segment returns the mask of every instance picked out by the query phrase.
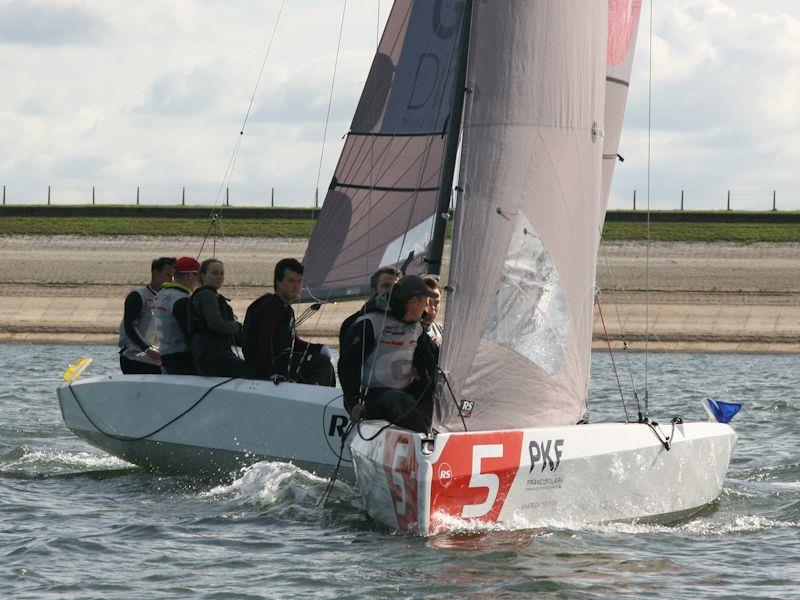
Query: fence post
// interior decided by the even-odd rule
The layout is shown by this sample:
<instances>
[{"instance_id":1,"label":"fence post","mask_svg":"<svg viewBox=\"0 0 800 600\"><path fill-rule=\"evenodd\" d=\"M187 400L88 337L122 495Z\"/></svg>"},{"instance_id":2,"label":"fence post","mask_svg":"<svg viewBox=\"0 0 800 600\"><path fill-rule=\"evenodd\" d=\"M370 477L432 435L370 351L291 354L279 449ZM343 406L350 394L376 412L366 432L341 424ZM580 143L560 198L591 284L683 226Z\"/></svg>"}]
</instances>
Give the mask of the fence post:
<instances>
[{"instance_id":1,"label":"fence post","mask_svg":"<svg viewBox=\"0 0 800 600\"><path fill-rule=\"evenodd\" d=\"M777 211L776 204L776 190L773 190L773 202L772 211Z\"/></svg>"},{"instance_id":2,"label":"fence post","mask_svg":"<svg viewBox=\"0 0 800 600\"><path fill-rule=\"evenodd\" d=\"M95 205L96 200L95 191L95 186L92 186L92 205Z\"/></svg>"},{"instance_id":3,"label":"fence post","mask_svg":"<svg viewBox=\"0 0 800 600\"><path fill-rule=\"evenodd\" d=\"M680 210L683 211L684 211L684 190L681 190L681 197Z\"/></svg>"},{"instance_id":4,"label":"fence post","mask_svg":"<svg viewBox=\"0 0 800 600\"><path fill-rule=\"evenodd\" d=\"M185 186L183 186L182 189L182 198L181 205L184 206L185 206Z\"/></svg>"},{"instance_id":5,"label":"fence post","mask_svg":"<svg viewBox=\"0 0 800 600\"><path fill-rule=\"evenodd\" d=\"M229 195L229 187L226 187L226 206L229 206L229 200L230 202Z\"/></svg>"},{"instance_id":6,"label":"fence post","mask_svg":"<svg viewBox=\"0 0 800 600\"><path fill-rule=\"evenodd\" d=\"M636 191L634 188L633 195L633 209L635 212L636 208Z\"/></svg>"},{"instance_id":7,"label":"fence post","mask_svg":"<svg viewBox=\"0 0 800 600\"><path fill-rule=\"evenodd\" d=\"M274 188L275 187L271 188L271 207L274 207L274 200L275 192Z\"/></svg>"},{"instance_id":8,"label":"fence post","mask_svg":"<svg viewBox=\"0 0 800 600\"><path fill-rule=\"evenodd\" d=\"M48 207L51 203L51 186L48 185L47 206L48 204Z\"/></svg>"},{"instance_id":9,"label":"fence post","mask_svg":"<svg viewBox=\"0 0 800 600\"><path fill-rule=\"evenodd\" d=\"M137 186L136 197L136 205L138 206L140 203L140 188L141 187Z\"/></svg>"},{"instance_id":10,"label":"fence post","mask_svg":"<svg viewBox=\"0 0 800 600\"><path fill-rule=\"evenodd\" d=\"M730 199L731 195L731 191L729 190L728 189L727 196L727 210L729 211L731 210Z\"/></svg>"}]
</instances>

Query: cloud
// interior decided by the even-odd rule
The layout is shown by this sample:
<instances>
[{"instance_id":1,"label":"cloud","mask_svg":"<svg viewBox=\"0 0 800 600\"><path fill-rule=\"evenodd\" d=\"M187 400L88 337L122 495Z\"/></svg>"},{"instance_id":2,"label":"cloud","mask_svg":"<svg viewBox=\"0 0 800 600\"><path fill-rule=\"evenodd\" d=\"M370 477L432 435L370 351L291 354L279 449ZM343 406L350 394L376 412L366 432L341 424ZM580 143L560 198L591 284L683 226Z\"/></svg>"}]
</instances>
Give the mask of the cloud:
<instances>
[{"instance_id":1,"label":"cloud","mask_svg":"<svg viewBox=\"0 0 800 600\"><path fill-rule=\"evenodd\" d=\"M30 0L8 0L0 4L0 44L20 44L38 46L56 46L72 44L80 45L95 44L102 40L106 31L106 26L102 18L88 9L71 3L61 2L34 2Z\"/></svg>"}]
</instances>

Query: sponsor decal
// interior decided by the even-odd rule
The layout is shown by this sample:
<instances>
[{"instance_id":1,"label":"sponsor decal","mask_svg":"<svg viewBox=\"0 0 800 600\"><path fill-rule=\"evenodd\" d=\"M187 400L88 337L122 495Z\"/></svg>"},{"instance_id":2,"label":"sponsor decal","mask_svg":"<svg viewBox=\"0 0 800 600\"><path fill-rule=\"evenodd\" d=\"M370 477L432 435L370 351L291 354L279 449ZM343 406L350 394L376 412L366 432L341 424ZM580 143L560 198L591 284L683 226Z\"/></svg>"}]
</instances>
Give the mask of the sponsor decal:
<instances>
[{"instance_id":1,"label":"sponsor decal","mask_svg":"<svg viewBox=\"0 0 800 600\"><path fill-rule=\"evenodd\" d=\"M389 430L386 435L384 447L384 469L399 529L415 532L418 528L418 506L417 477L418 465L413 437L409 432Z\"/></svg>"},{"instance_id":2,"label":"sponsor decal","mask_svg":"<svg viewBox=\"0 0 800 600\"><path fill-rule=\"evenodd\" d=\"M349 421L348 417L343 415L333 414L331 417L327 435L333 438L336 434L340 438L344 437Z\"/></svg>"},{"instance_id":3,"label":"sponsor decal","mask_svg":"<svg viewBox=\"0 0 800 600\"><path fill-rule=\"evenodd\" d=\"M529 472L533 472L537 464L541 463L541 467L540 471L544 471L547 466L551 472L558 469L563 452L564 439L555 439L557 440L530 441L528 449L530 460L530 468Z\"/></svg>"},{"instance_id":4,"label":"sponsor decal","mask_svg":"<svg viewBox=\"0 0 800 600\"><path fill-rule=\"evenodd\" d=\"M519 467L522 449L523 433L519 431L456 434L448 439L433 470L434 478L431 484L431 525L435 530L444 517L453 517L464 520L493 523L497 521Z\"/></svg>"},{"instance_id":5,"label":"sponsor decal","mask_svg":"<svg viewBox=\"0 0 800 600\"><path fill-rule=\"evenodd\" d=\"M462 400L460 407L461 415L465 418L470 417L474 408L474 401Z\"/></svg>"},{"instance_id":6,"label":"sponsor decal","mask_svg":"<svg viewBox=\"0 0 800 600\"><path fill-rule=\"evenodd\" d=\"M560 477L541 477L537 478L529 478L526 482L526 489L531 490L536 490L559 489L563 486L563 479Z\"/></svg>"}]
</instances>

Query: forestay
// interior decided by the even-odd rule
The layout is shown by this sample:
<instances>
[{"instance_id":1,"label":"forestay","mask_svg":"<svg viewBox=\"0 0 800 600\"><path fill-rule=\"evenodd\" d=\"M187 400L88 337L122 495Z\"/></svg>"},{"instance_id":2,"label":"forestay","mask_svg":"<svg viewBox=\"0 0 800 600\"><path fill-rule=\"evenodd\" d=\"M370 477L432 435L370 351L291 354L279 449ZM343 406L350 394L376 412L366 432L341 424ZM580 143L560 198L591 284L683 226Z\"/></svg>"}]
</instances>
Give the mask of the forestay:
<instances>
[{"instance_id":1,"label":"forestay","mask_svg":"<svg viewBox=\"0 0 800 600\"><path fill-rule=\"evenodd\" d=\"M609 0L607 66L605 108L605 123L604 154L602 181L602 198L607 207L611 184L616 163L631 74L642 1L638 0Z\"/></svg>"},{"instance_id":2,"label":"forestay","mask_svg":"<svg viewBox=\"0 0 800 600\"><path fill-rule=\"evenodd\" d=\"M463 3L426 0L397 0L393 7L372 65L338 164L304 259L306 296L329 299L363 296L369 293L368 277L380 266L400 266L413 250L414 257L407 270L409 274L425 271L424 258L429 249L434 213L442 175L445 140L444 134L453 100L453 91L463 9Z\"/></svg>"},{"instance_id":3,"label":"forestay","mask_svg":"<svg viewBox=\"0 0 800 600\"><path fill-rule=\"evenodd\" d=\"M589 371L596 256L605 208L601 192L608 0L508 1L474 3L466 87L471 88L465 108L460 176L463 193L459 200L451 263L442 365L458 399L469 415L465 421L470 431L578 423L585 413ZM445 389L437 400L433 426L440 431L463 428L453 400Z\"/></svg>"}]
</instances>

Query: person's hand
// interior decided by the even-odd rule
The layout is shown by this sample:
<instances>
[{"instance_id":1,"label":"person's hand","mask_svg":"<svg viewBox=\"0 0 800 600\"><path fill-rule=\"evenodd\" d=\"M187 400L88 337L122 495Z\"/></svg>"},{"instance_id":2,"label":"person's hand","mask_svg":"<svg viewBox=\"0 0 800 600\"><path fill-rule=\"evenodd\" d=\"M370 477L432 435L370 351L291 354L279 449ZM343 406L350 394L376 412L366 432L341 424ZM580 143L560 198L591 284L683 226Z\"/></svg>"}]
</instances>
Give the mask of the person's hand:
<instances>
[{"instance_id":1,"label":"person's hand","mask_svg":"<svg viewBox=\"0 0 800 600\"><path fill-rule=\"evenodd\" d=\"M326 345L322 345L319 352L322 356L324 356L329 359L333 358L332 357L332 352L330 348Z\"/></svg>"},{"instance_id":2,"label":"person's hand","mask_svg":"<svg viewBox=\"0 0 800 600\"><path fill-rule=\"evenodd\" d=\"M363 417L365 410L365 404L361 403L357 403L353 408L351 412L351 416L354 421L360 421L365 417Z\"/></svg>"},{"instance_id":3,"label":"person's hand","mask_svg":"<svg viewBox=\"0 0 800 600\"><path fill-rule=\"evenodd\" d=\"M158 351L155 347L151 346L145 350L144 354L151 360L156 364L160 366L162 363L160 355Z\"/></svg>"}]
</instances>

